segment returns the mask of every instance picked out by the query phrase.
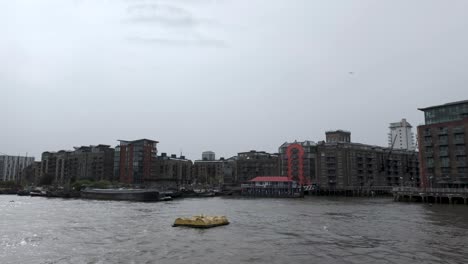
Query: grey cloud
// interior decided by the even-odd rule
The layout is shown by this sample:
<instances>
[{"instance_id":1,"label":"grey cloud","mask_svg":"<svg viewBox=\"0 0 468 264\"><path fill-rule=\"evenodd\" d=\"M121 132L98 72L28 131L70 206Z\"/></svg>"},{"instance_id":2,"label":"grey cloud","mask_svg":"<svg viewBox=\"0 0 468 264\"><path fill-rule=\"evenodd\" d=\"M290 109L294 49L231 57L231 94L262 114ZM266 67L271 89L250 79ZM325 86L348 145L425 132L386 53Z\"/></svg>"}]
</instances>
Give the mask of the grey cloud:
<instances>
[{"instance_id":1,"label":"grey cloud","mask_svg":"<svg viewBox=\"0 0 468 264\"><path fill-rule=\"evenodd\" d=\"M161 24L166 26L185 27L192 27L200 25L215 25L217 21L208 19L196 17L194 14L183 8L171 5L157 4L138 4L127 7L128 18L123 19L123 22L128 23L156 23Z\"/></svg>"},{"instance_id":2,"label":"grey cloud","mask_svg":"<svg viewBox=\"0 0 468 264\"><path fill-rule=\"evenodd\" d=\"M171 46L192 46L209 47L224 48L228 45L223 40L204 38L205 37L200 37L185 39L181 39L153 37L127 37L126 39L131 42L139 43L152 44L166 45Z\"/></svg>"}]
</instances>

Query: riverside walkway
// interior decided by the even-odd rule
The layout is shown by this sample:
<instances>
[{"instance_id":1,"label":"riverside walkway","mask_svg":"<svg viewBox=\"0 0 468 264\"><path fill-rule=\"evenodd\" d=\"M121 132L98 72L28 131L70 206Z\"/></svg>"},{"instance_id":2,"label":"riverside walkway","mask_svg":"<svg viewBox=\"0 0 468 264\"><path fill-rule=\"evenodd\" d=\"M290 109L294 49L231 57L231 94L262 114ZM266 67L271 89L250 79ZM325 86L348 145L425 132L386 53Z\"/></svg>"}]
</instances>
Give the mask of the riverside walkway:
<instances>
[{"instance_id":1,"label":"riverside walkway","mask_svg":"<svg viewBox=\"0 0 468 264\"><path fill-rule=\"evenodd\" d=\"M394 201L407 201L412 202L435 203L463 204L468 204L468 188L425 188L403 187L394 187L392 192L393 192Z\"/></svg>"}]
</instances>

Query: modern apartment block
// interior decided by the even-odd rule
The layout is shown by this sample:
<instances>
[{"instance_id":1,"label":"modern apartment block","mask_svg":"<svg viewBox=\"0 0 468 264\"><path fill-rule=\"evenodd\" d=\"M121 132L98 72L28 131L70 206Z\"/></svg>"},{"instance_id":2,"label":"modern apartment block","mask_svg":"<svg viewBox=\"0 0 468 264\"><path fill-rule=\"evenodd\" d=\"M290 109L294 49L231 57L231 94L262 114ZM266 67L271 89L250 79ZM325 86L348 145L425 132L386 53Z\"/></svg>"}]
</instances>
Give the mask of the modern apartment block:
<instances>
[{"instance_id":1,"label":"modern apartment block","mask_svg":"<svg viewBox=\"0 0 468 264\"><path fill-rule=\"evenodd\" d=\"M420 155L422 186L425 187L468 187L468 160L467 156L468 150L468 100L455 102L418 109L424 112L425 120L425 124L418 127L418 135Z\"/></svg>"},{"instance_id":2,"label":"modern apartment block","mask_svg":"<svg viewBox=\"0 0 468 264\"><path fill-rule=\"evenodd\" d=\"M47 177L52 179L55 183L62 184L68 182L71 178L71 169L69 157L72 151L61 150L57 152L51 152L47 151L42 153L41 162L41 178Z\"/></svg>"},{"instance_id":3,"label":"modern apartment block","mask_svg":"<svg viewBox=\"0 0 468 264\"><path fill-rule=\"evenodd\" d=\"M279 175L279 155L267 153L263 151L259 151L251 150L252 151L238 153L237 160L236 159L237 167L237 175L236 184L245 183L258 176L272 176Z\"/></svg>"},{"instance_id":4,"label":"modern apartment block","mask_svg":"<svg viewBox=\"0 0 468 264\"><path fill-rule=\"evenodd\" d=\"M122 183L133 184L143 184L147 178L149 180L155 177L155 173L153 163L157 158L157 141L146 139L141 139L139 140L130 141L124 140L119 140L120 144L116 149L115 156L115 166L118 162L118 169L115 169L114 171Z\"/></svg>"},{"instance_id":5,"label":"modern apartment block","mask_svg":"<svg viewBox=\"0 0 468 264\"><path fill-rule=\"evenodd\" d=\"M326 133L326 141L319 142L316 147L317 155L317 176L313 183L318 185L323 190L335 190L339 191L346 190L361 191L378 189L383 190L387 190L392 186L419 186L418 158L416 151L400 150L350 142L350 133L338 130Z\"/></svg>"},{"instance_id":6,"label":"modern apartment block","mask_svg":"<svg viewBox=\"0 0 468 264\"><path fill-rule=\"evenodd\" d=\"M0 181L20 181L23 175L24 169L33 164L34 162L34 157L13 156L5 155L0 155Z\"/></svg>"},{"instance_id":7,"label":"modern apartment block","mask_svg":"<svg viewBox=\"0 0 468 264\"><path fill-rule=\"evenodd\" d=\"M394 149L415 150L414 135L412 131L412 126L408 123L406 119L402 119L400 122L390 123L389 127L390 131L388 135L388 145L391 149L392 146Z\"/></svg>"},{"instance_id":8,"label":"modern apartment block","mask_svg":"<svg viewBox=\"0 0 468 264\"><path fill-rule=\"evenodd\" d=\"M113 176L114 154L114 149L107 145L99 145L95 146L88 146L76 147L74 151L70 153L69 160L70 158L70 165L72 166L71 173L72 179L106 180L110 181L114 180Z\"/></svg>"},{"instance_id":9,"label":"modern apartment block","mask_svg":"<svg viewBox=\"0 0 468 264\"><path fill-rule=\"evenodd\" d=\"M165 153L161 153L161 155L157 157L157 159L153 161L153 169L155 173L149 178L145 180L145 184L149 186L160 188L175 188L184 186L188 185L192 183L192 176L191 172L192 168L192 161L187 159L183 156L178 157L174 154L169 156Z\"/></svg>"},{"instance_id":10,"label":"modern apartment block","mask_svg":"<svg viewBox=\"0 0 468 264\"><path fill-rule=\"evenodd\" d=\"M52 178L56 184L64 184L82 179L95 180L113 180L114 149L107 145L101 145L93 146L89 146L75 147L75 151L67 151L63 150L56 152L43 152L41 160L41 177L47 176Z\"/></svg>"},{"instance_id":11,"label":"modern apartment block","mask_svg":"<svg viewBox=\"0 0 468 264\"><path fill-rule=\"evenodd\" d=\"M287 176L291 180L295 181L302 185L308 185L312 183L317 181L316 168L316 144L311 141L306 141L302 142L298 142L290 143L286 142L279 147L280 163L280 176Z\"/></svg>"}]
</instances>

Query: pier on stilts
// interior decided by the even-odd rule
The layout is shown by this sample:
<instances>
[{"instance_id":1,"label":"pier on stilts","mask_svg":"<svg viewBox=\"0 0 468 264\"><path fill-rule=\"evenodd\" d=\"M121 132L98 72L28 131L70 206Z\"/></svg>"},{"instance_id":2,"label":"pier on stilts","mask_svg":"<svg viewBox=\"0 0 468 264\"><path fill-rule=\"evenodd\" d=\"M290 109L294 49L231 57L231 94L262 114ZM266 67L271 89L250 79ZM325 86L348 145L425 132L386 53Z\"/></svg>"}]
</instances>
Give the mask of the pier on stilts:
<instances>
[{"instance_id":1,"label":"pier on stilts","mask_svg":"<svg viewBox=\"0 0 468 264\"><path fill-rule=\"evenodd\" d=\"M393 193L394 201L407 202L418 202L434 204L441 203L450 204L461 204L468 205L468 189L464 188L422 188L400 187L393 188Z\"/></svg>"},{"instance_id":2,"label":"pier on stilts","mask_svg":"<svg viewBox=\"0 0 468 264\"><path fill-rule=\"evenodd\" d=\"M374 186L370 187L354 186L350 186L338 188L317 188L313 186L304 186L304 192L309 195L322 196L334 196L365 197L384 196L388 196L392 194L392 186Z\"/></svg>"}]
</instances>

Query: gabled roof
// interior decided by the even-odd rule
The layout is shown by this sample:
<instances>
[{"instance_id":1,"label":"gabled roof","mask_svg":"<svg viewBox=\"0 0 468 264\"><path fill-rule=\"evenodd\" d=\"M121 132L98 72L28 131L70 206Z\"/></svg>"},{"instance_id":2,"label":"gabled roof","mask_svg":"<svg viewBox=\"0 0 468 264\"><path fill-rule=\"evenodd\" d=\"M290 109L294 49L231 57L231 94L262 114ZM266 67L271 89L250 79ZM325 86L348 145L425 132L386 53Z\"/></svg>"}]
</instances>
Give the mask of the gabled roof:
<instances>
[{"instance_id":1,"label":"gabled roof","mask_svg":"<svg viewBox=\"0 0 468 264\"><path fill-rule=\"evenodd\" d=\"M288 177L280 176L260 176L253 179L249 181L251 182L293 182Z\"/></svg>"}]
</instances>

